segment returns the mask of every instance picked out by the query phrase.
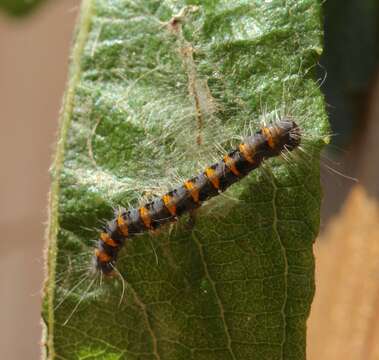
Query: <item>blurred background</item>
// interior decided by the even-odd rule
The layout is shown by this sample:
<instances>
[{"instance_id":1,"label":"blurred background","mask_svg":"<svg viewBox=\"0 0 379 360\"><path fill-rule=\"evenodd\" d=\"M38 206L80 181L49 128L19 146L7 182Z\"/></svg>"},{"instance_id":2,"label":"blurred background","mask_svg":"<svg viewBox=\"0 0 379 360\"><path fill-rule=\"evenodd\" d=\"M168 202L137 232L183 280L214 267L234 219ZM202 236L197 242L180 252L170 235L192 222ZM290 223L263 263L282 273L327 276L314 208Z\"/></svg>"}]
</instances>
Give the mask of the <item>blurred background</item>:
<instances>
[{"instance_id":1,"label":"blurred background","mask_svg":"<svg viewBox=\"0 0 379 360\"><path fill-rule=\"evenodd\" d=\"M333 142L325 154L322 163L322 182L325 194L322 212L321 230L315 246L316 262L316 295L308 325L308 360L379 359L379 145L377 140L379 136L379 2L372 0L333 0L324 3L325 27L325 50L320 62L319 72L321 78L328 74L322 86L333 131ZM48 170L52 159L58 123L58 116L67 77L68 61L73 31L80 4L80 0L0 0L0 196L1 204L0 215L1 251L0 274L1 303L0 312L1 334L0 339L1 359L39 359L41 331L40 320L40 291L43 278L43 254L49 180ZM358 182L348 178L358 178Z\"/></svg>"},{"instance_id":2,"label":"blurred background","mask_svg":"<svg viewBox=\"0 0 379 360\"><path fill-rule=\"evenodd\" d=\"M0 273L0 325L0 358L5 360L34 360L40 358L41 327L40 322L40 291L43 280L43 251L45 244L44 232L47 219L47 204L50 181L48 170L52 160L58 124L58 116L66 83L71 40L80 2L79 0L50 0L40 4L29 14L19 17L0 10L0 200L1 204L0 215L1 250ZM25 7L17 7L17 0L9 0L8 5L13 14L18 14Z\"/></svg>"}]
</instances>

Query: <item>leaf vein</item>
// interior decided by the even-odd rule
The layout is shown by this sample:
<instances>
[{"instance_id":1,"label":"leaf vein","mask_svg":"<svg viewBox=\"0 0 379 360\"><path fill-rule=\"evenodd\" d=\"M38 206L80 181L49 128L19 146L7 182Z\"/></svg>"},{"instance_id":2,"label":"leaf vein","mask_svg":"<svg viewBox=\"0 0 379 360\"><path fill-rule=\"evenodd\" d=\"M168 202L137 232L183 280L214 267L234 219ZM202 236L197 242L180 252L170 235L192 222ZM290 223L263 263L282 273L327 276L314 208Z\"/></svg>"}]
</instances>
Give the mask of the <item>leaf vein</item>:
<instances>
[{"instance_id":1,"label":"leaf vein","mask_svg":"<svg viewBox=\"0 0 379 360\"><path fill-rule=\"evenodd\" d=\"M277 211L277 196L278 188L275 182L274 177L270 170L269 175L270 181L272 185L273 189L272 203L273 213L273 228L276 235L280 244L281 250L283 254L284 266L284 275L283 273L284 281L284 299L281 311L282 316L284 325L283 328L283 338L281 344L281 359L284 359L284 347L286 340L286 315L285 310L288 298L288 261L285 247L281 239L278 228L278 220L279 222Z\"/></svg>"},{"instance_id":2,"label":"leaf vein","mask_svg":"<svg viewBox=\"0 0 379 360\"><path fill-rule=\"evenodd\" d=\"M157 338L152 327L148 314L148 312L146 308L146 306L139 297L137 293L133 287L129 284L128 285L128 286L132 293L135 301L137 305L141 308L143 315L145 319L146 325L151 337L153 346L153 354L157 360L161 360L160 353L159 355L158 348L158 343Z\"/></svg>"},{"instance_id":3,"label":"leaf vein","mask_svg":"<svg viewBox=\"0 0 379 360\"><path fill-rule=\"evenodd\" d=\"M226 338L227 342L227 348L233 360L237 359L233 351L231 343L232 342L225 316L225 311L220 297L217 291L215 282L210 275L207 264L206 262L202 245L194 233L193 238L198 248L205 274L211 285L216 298L220 313L220 315L224 328Z\"/></svg>"}]
</instances>

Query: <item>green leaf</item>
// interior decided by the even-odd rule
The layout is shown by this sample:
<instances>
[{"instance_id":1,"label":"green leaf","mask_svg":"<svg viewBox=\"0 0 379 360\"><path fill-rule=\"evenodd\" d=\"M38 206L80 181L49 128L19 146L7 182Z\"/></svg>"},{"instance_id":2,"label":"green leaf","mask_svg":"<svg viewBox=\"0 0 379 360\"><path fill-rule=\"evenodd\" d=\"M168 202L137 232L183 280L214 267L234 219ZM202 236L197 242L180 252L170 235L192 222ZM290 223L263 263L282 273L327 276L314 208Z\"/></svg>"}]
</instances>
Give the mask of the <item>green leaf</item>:
<instances>
[{"instance_id":1,"label":"green leaf","mask_svg":"<svg viewBox=\"0 0 379 360\"><path fill-rule=\"evenodd\" d=\"M305 359L306 322L314 292L314 262L312 245L318 231L320 199L319 152L328 129L322 96L314 79L316 64L321 48L320 4L316 0L258 1L179 1L87 0L83 3L72 58L70 77L62 111L60 135L54 164L49 232L48 269L43 311L47 357L62 359ZM120 277L105 279L90 271L95 239L104 220L113 218L113 207L135 205L150 196L160 194L181 181L202 171L205 166L220 157L220 146L230 149L230 140L259 128L262 118L270 121L281 115L293 116L303 131L304 152L298 150L286 159L272 159L226 192L208 202L197 212L194 225L186 215L175 225L166 227L158 234L148 234L128 240L116 266L126 281L125 295Z\"/></svg>"},{"instance_id":2,"label":"green leaf","mask_svg":"<svg viewBox=\"0 0 379 360\"><path fill-rule=\"evenodd\" d=\"M9 14L15 16L20 16L28 14L46 0L0 0L0 9L6 10L5 11Z\"/></svg>"}]
</instances>

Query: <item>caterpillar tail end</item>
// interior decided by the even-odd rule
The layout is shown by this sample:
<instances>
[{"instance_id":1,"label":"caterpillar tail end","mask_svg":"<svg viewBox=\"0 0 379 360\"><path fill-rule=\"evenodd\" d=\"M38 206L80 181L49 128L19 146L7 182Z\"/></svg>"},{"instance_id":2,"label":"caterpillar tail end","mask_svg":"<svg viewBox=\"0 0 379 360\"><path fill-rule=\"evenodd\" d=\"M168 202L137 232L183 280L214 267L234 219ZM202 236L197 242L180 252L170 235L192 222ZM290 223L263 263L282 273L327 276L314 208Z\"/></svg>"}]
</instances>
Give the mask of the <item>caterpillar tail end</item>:
<instances>
[{"instance_id":1,"label":"caterpillar tail end","mask_svg":"<svg viewBox=\"0 0 379 360\"><path fill-rule=\"evenodd\" d=\"M108 277L112 277L115 276L115 271L113 261L115 260L103 251L98 249L95 249L95 253L93 259L93 265L95 270L100 272L104 275Z\"/></svg>"}]
</instances>

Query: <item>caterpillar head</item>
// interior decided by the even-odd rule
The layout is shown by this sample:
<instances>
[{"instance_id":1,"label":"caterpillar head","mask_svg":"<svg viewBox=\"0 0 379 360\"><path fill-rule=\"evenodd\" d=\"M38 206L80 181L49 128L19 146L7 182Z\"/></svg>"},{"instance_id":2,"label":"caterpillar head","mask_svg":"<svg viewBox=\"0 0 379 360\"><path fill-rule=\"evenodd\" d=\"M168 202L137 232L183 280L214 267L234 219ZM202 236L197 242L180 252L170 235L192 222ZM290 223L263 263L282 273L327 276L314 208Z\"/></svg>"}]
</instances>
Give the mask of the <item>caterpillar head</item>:
<instances>
[{"instance_id":1,"label":"caterpillar head","mask_svg":"<svg viewBox=\"0 0 379 360\"><path fill-rule=\"evenodd\" d=\"M279 142L278 146L281 150L285 150L292 151L300 145L301 141L301 131L298 125L294 121L290 119L284 118L278 122L275 126L275 130L278 135Z\"/></svg>"}]
</instances>

